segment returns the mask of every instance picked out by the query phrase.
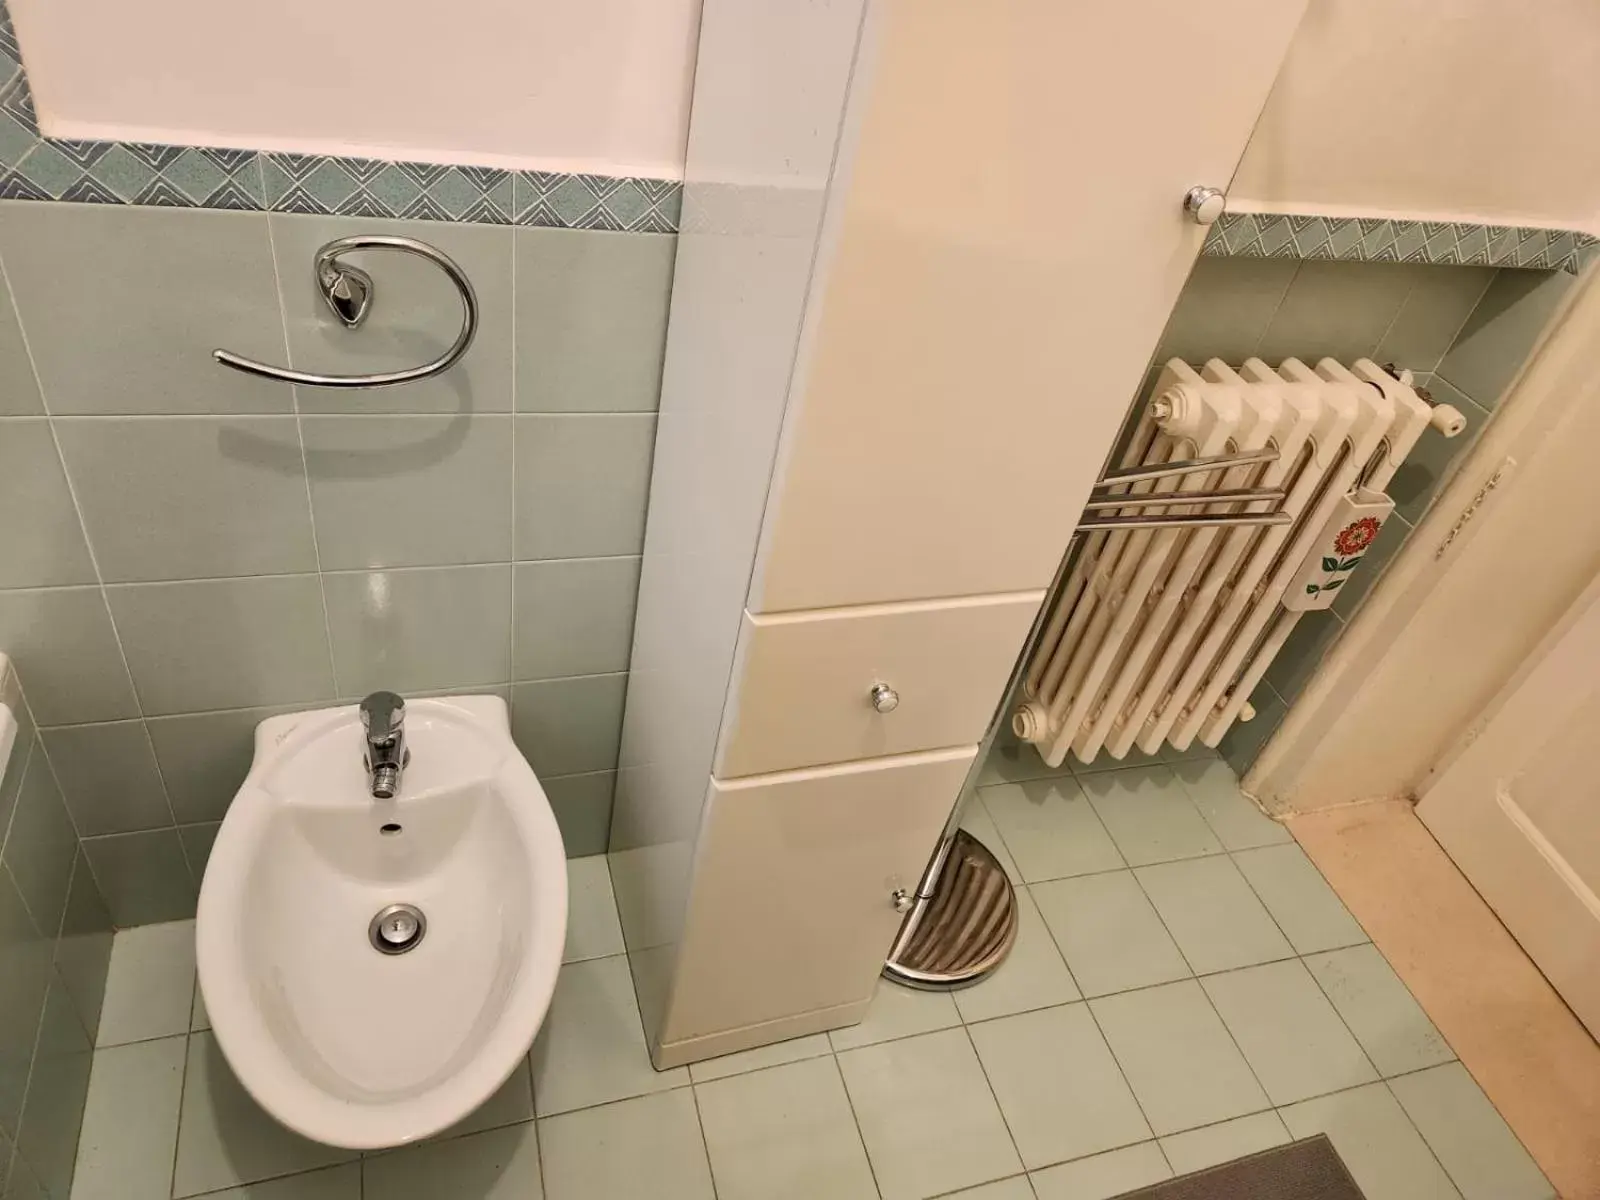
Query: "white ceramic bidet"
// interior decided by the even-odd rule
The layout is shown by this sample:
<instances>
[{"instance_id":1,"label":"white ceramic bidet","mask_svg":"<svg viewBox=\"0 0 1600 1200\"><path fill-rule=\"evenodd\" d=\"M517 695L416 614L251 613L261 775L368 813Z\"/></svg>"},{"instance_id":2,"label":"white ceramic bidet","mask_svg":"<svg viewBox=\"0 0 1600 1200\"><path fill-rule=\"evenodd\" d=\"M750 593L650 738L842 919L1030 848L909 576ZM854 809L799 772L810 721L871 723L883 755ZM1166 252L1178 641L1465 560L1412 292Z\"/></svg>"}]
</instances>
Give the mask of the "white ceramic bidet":
<instances>
[{"instance_id":1,"label":"white ceramic bidet","mask_svg":"<svg viewBox=\"0 0 1600 1200\"><path fill-rule=\"evenodd\" d=\"M558 975L565 935L567 886L563 843L544 791L511 739L505 703L496 696L416 700L404 706L405 767L395 797L377 800L363 756L368 741L356 706L272 717L257 726L254 764L221 825L201 887L196 934L199 979L216 1038L240 1082L271 1115L308 1138L345 1148L379 1148L411 1142L448 1127L482 1104L523 1060L544 1018Z\"/></svg>"}]
</instances>

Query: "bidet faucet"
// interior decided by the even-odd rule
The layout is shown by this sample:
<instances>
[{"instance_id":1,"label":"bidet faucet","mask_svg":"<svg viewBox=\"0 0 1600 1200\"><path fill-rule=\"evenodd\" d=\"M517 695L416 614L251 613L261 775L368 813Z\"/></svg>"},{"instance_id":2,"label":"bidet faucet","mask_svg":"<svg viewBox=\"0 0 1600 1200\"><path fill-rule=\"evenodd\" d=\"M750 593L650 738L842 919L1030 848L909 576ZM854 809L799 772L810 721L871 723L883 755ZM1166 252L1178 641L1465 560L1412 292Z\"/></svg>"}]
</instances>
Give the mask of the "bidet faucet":
<instances>
[{"instance_id":1,"label":"bidet faucet","mask_svg":"<svg viewBox=\"0 0 1600 1200\"><path fill-rule=\"evenodd\" d=\"M380 691L366 696L360 704L360 716L365 733L366 745L363 760L368 773L371 794L376 799L392 799L400 788L402 773L409 760L404 733L405 703L402 697L392 692Z\"/></svg>"}]
</instances>

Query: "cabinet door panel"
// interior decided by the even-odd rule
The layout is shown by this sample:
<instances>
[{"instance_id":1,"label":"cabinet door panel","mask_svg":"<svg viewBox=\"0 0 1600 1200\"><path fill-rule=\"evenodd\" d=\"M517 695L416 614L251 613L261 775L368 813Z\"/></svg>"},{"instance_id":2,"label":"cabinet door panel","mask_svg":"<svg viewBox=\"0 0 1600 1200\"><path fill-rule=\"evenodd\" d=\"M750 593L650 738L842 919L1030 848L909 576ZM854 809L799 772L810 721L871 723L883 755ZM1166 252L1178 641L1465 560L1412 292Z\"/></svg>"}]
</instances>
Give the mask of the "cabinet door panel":
<instances>
[{"instance_id":1,"label":"cabinet door panel","mask_svg":"<svg viewBox=\"0 0 1600 1200\"><path fill-rule=\"evenodd\" d=\"M1035 589L1047 586L1206 232L1183 215L1181 200L1191 185L1227 186L1304 7L1284 0L1227 0L1188 6L1157 0L1088 4L1043 0L885 0L878 8L877 63L849 101L858 135L828 202L833 237L811 287L805 352L798 369L749 610L767 612Z\"/></svg>"},{"instance_id":2,"label":"cabinet door panel","mask_svg":"<svg viewBox=\"0 0 1600 1200\"><path fill-rule=\"evenodd\" d=\"M680 943L675 985L660 1038L670 1043L856 1002L869 998L902 918L892 905L895 888L915 889L978 749L970 747L734 781L712 780L696 853L696 868Z\"/></svg>"}]
</instances>

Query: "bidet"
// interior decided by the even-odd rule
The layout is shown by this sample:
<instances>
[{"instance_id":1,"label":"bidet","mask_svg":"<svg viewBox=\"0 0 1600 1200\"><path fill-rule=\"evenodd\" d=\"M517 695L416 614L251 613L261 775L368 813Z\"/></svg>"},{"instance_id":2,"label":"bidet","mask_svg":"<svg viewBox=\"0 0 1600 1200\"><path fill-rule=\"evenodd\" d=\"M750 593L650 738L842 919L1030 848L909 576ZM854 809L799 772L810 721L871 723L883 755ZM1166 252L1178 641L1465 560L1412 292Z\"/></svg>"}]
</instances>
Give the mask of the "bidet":
<instances>
[{"instance_id":1,"label":"bidet","mask_svg":"<svg viewBox=\"0 0 1600 1200\"><path fill-rule=\"evenodd\" d=\"M202 883L196 929L199 982L217 1040L240 1082L270 1115L302 1135L335 1146L368 1150L412 1142L449 1127L483 1104L524 1060L548 1008L561 960L566 925L566 862L560 832L538 779L512 742L505 703L495 696L461 696L387 705L403 715L409 765L384 796L360 748L375 732L368 707L347 706L268 718L257 727L255 760L221 825Z\"/></svg>"}]
</instances>

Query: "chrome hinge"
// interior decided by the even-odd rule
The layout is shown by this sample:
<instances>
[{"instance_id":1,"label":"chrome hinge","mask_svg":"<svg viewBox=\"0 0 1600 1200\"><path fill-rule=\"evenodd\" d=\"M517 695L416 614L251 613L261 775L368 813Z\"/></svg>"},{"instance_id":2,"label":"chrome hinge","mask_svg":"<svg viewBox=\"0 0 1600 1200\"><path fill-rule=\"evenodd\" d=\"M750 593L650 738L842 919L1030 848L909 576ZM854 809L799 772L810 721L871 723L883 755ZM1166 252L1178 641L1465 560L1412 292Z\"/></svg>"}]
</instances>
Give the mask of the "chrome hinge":
<instances>
[{"instance_id":1,"label":"chrome hinge","mask_svg":"<svg viewBox=\"0 0 1600 1200\"><path fill-rule=\"evenodd\" d=\"M1434 557L1436 561L1443 557L1468 524L1477 514L1490 495L1500 484L1515 465L1515 460L1507 457L1484 483L1463 512L1459 516L1436 550Z\"/></svg>"}]
</instances>

